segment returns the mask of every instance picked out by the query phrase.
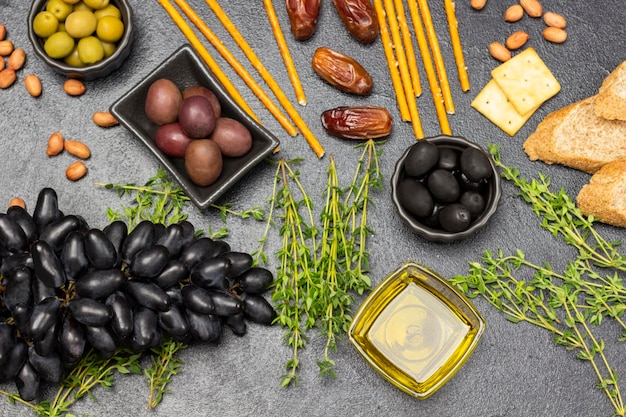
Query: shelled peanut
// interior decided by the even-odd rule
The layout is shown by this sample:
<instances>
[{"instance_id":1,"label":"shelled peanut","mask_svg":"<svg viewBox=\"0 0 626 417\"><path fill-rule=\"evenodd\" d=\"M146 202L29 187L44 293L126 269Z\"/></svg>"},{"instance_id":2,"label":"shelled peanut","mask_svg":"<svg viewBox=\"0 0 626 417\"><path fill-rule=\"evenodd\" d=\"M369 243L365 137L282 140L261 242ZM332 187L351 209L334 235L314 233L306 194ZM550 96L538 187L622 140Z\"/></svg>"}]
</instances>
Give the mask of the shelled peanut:
<instances>
[{"instance_id":1,"label":"shelled peanut","mask_svg":"<svg viewBox=\"0 0 626 417\"><path fill-rule=\"evenodd\" d=\"M505 22L512 23L520 22L526 15L534 19L542 18L546 26L542 33L543 38L547 41L560 44L566 41L568 35L565 29L567 25L567 20L563 15L550 11L545 12L543 6L539 0L519 0L519 2L511 5L505 10L504 17ZM511 58L511 52L520 48L528 42L529 36L527 32L523 30L517 30L509 35L506 39L504 43L496 41L489 44L489 52L492 57L497 60L503 62ZM484 8L486 4L486 0L470 0L470 6L476 10L480 10Z\"/></svg>"}]
</instances>

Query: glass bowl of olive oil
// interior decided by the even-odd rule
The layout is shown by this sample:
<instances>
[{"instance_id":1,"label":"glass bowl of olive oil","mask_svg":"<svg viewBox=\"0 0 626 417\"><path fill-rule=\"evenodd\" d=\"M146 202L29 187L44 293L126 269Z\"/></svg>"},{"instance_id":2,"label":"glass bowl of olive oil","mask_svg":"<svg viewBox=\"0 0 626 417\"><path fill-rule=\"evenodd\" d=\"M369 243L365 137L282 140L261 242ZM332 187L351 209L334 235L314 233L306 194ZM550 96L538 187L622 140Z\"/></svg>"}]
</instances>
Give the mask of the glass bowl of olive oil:
<instances>
[{"instance_id":1,"label":"glass bowl of olive oil","mask_svg":"<svg viewBox=\"0 0 626 417\"><path fill-rule=\"evenodd\" d=\"M348 333L350 342L369 364L382 376L395 386L408 394L420 399L428 398L449 380L463 365L475 349L486 327L485 321L471 302L434 271L416 262L408 262L385 278L370 294L360 307L354 317Z\"/></svg>"}]
</instances>

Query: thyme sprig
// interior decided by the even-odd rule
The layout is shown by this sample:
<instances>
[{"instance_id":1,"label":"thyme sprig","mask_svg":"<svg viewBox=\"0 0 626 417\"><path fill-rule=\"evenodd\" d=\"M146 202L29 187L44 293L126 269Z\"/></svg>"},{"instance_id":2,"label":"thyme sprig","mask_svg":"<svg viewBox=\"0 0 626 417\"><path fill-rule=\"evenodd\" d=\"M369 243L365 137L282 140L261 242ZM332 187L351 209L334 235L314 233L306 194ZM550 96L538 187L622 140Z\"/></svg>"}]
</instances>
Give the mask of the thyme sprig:
<instances>
[{"instance_id":1,"label":"thyme sprig","mask_svg":"<svg viewBox=\"0 0 626 417\"><path fill-rule=\"evenodd\" d=\"M175 356L178 351L187 347L186 344L167 339L159 346L152 349L152 366L144 370L144 375L148 378L146 382L149 388L148 408L153 409L160 403L164 394L171 392L166 388L173 376L181 372L183 362Z\"/></svg>"},{"instance_id":2,"label":"thyme sprig","mask_svg":"<svg viewBox=\"0 0 626 417\"><path fill-rule=\"evenodd\" d=\"M265 231L260 240L260 248L254 253L256 262L267 262L267 256L263 249L269 232L277 223L282 242L281 249L276 254L279 264L276 275L272 297L278 315L277 322L286 329L283 337L285 344L291 348L291 356L286 363L286 373L281 376L281 386L298 385L298 370L300 366L300 351L307 346L310 331L316 327L325 340L322 358L317 362L320 376L336 377L331 351L336 350L338 341L348 328L352 319L351 308L355 293L361 294L370 288L371 282L367 274L369 267L367 245L367 237L374 232L367 225L367 210L370 203L369 194L372 188L382 188L382 175L379 171L377 142L370 140L362 145L363 149L355 174L349 186L344 188L339 185L337 171L333 157L329 157L329 164L324 206L320 214L320 226L316 225L312 202L299 179L299 172L292 166L300 161L278 160Z\"/></svg>"},{"instance_id":3,"label":"thyme sprig","mask_svg":"<svg viewBox=\"0 0 626 417\"><path fill-rule=\"evenodd\" d=\"M531 205L534 212L541 220L541 227L549 231L553 236L562 238L565 243L577 249L577 256L568 262L563 272L556 272L548 262L534 263L526 259L524 252L518 248L513 255L507 255L500 249L495 253L485 250L480 262L469 262L469 275L452 277L452 283L470 297L482 297L506 315L508 320L514 322L527 322L551 332L556 343L576 352L576 358L589 362L598 381L597 387L605 393L614 410L614 415L624 416L626 412L616 371L610 364L604 341L594 335L594 326L600 325L604 318L612 319L622 327L622 336L617 340L626 341L626 329L623 317L626 304L626 291L619 273L625 270L626 259L617 249L619 244L606 241L593 226L593 219L584 215L563 189L555 192L550 189L550 178L539 173L538 179L527 180L521 177L517 169L503 164L497 147L490 145L490 152L503 177L513 183L519 190L520 196Z\"/></svg>"}]
</instances>

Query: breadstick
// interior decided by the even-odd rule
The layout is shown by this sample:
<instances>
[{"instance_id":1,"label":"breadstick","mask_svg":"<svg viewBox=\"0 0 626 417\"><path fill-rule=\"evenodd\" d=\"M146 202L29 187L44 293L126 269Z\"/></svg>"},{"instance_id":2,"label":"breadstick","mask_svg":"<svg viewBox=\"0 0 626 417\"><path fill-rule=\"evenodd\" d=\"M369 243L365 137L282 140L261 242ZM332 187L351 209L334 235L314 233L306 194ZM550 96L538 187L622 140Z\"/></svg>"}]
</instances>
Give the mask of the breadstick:
<instances>
[{"instance_id":1,"label":"breadstick","mask_svg":"<svg viewBox=\"0 0 626 417\"><path fill-rule=\"evenodd\" d=\"M449 28L452 47L457 67L458 75L462 91L466 92L470 89L470 85L462 47L458 30L458 21L455 12L455 4L453 0L444 0L445 7Z\"/></svg>"}]
</instances>

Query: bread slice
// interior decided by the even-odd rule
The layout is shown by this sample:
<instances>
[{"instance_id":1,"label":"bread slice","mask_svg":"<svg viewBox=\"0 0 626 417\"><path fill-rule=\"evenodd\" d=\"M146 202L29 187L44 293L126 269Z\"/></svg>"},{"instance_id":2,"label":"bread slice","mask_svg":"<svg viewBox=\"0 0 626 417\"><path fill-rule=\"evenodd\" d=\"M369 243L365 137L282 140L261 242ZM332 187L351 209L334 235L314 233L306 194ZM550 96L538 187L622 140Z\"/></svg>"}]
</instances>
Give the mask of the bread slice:
<instances>
[{"instance_id":1,"label":"bread slice","mask_svg":"<svg viewBox=\"0 0 626 417\"><path fill-rule=\"evenodd\" d=\"M622 63L606 77L599 89L594 105L594 109L597 116L612 120L619 120L626 121L626 60Z\"/></svg>"},{"instance_id":2,"label":"bread slice","mask_svg":"<svg viewBox=\"0 0 626 417\"><path fill-rule=\"evenodd\" d=\"M541 160L549 164L560 164L592 174L601 168L604 164L622 157L626 157L626 121L610 120L596 116L594 109L594 101L597 96L592 96L564 107L547 115L525 142L523 148L531 160Z\"/></svg>"},{"instance_id":3,"label":"bread slice","mask_svg":"<svg viewBox=\"0 0 626 417\"><path fill-rule=\"evenodd\" d=\"M590 178L590 182L582 187L577 197L577 205L586 216L593 215L598 221L620 227L626 227L626 157L606 164Z\"/></svg>"}]
</instances>

